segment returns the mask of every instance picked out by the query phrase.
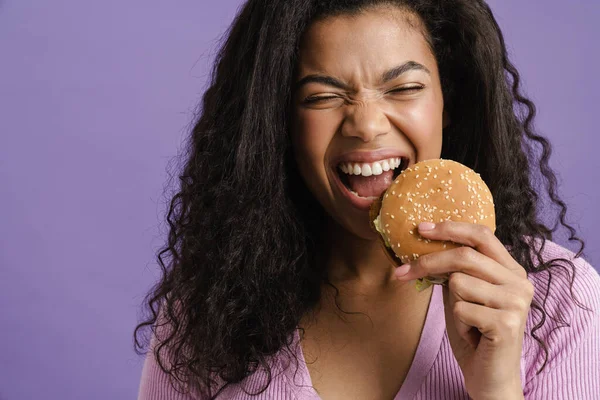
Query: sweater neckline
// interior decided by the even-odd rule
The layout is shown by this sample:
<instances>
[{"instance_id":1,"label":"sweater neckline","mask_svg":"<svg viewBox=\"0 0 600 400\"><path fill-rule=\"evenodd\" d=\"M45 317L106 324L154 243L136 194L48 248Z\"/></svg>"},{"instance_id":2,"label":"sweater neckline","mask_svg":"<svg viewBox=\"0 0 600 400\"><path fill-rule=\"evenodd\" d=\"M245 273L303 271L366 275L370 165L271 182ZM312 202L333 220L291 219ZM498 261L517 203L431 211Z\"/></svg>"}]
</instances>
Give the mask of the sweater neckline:
<instances>
[{"instance_id":1,"label":"sweater neckline","mask_svg":"<svg viewBox=\"0 0 600 400\"><path fill-rule=\"evenodd\" d=\"M428 308L427 314L415 355L405 379L400 389L394 398L396 400L413 398L416 394L430 371L440 349L446 327L445 322L443 298L442 297L442 287L439 285L434 285ZM315 400L320 399L313 387L311 378L306 363L300 342L299 329L294 330L294 340L297 346L298 358L300 362L298 374L296 378L300 378L301 385L310 389Z\"/></svg>"}]
</instances>

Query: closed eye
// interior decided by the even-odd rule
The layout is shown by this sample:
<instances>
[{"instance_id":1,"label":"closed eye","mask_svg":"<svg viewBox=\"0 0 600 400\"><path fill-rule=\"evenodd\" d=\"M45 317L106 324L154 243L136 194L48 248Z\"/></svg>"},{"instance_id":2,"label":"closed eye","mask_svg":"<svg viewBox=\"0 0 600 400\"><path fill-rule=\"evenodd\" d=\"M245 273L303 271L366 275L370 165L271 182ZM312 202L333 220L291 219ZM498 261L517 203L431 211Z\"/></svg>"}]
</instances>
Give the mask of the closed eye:
<instances>
[{"instance_id":1,"label":"closed eye","mask_svg":"<svg viewBox=\"0 0 600 400\"><path fill-rule=\"evenodd\" d=\"M302 101L306 104L311 104L323 101L328 100L339 98L338 96L322 96L320 97L308 97Z\"/></svg>"},{"instance_id":2,"label":"closed eye","mask_svg":"<svg viewBox=\"0 0 600 400\"><path fill-rule=\"evenodd\" d=\"M421 90L425 87L423 86L411 86L409 87L404 87L393 89L387 92L388 93L395 93L404 92L417 91Z\"/></svg>"},{"instance_id":3,"label":"closed eye","mask_svg":"<svg viewBox=\"0 0 600 400\"><path fill-rule=\"evenodd\" d=\"M308 97L303 100L303 103L308 104L312 104L320 102L339 98L339 96L321 96L319 97ZM386 93L403 93L417 91L422 90L425 86L411 86L409 87L404 87L393 89Z\"/></svg>"}]
</instances>

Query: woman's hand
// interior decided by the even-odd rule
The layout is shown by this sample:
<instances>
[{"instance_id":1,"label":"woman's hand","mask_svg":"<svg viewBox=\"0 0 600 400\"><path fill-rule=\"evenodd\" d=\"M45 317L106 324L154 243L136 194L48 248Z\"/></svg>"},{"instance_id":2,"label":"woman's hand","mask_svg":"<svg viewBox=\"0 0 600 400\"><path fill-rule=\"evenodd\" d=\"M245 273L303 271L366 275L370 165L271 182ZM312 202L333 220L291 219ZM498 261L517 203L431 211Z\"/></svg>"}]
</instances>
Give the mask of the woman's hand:
<instances>
[{"instance_id":1,"label":"woman's hand","mask_svg":"<svg viewBox=\"0 0 600 400\"><path fill-rule=\"evenodd\" d=\"M488 227L476 224L447 221L435 225L431 223L420 223L419 233L426 239L452 241L466 246L424 255L409 264L399 267L395 274L398 280L412 280L428 276L449 275L449 280L443 290L447 332L452 349L463 374L467 391L473 400L488 399L523 399L520 377L520 361L525 325L535 287L528 281L525 269L517 263Z\"/></svg>"}]
</instances>

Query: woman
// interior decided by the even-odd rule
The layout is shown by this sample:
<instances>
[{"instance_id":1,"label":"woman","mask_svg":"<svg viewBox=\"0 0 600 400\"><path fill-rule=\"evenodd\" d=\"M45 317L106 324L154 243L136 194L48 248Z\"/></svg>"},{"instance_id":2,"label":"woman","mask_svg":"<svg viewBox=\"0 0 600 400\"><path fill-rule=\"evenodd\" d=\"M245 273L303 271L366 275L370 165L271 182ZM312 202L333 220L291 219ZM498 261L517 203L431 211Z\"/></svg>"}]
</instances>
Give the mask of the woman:
<instances>
[{"instance_id":1,"label":"woman","mask_svg":"<svg viewBox=\"0 0 600 400\"><path fill-rule=\"evenodd\" d=\"M556 180L548 165L549 143L531 129L535 106L520 93L518 72L508 60L502 35L488 6L481 0L250 0L240 11L217 58L210 87L204 96L201 114L193 130L179 192L173 197L168 218L171 229L167 245L158 256L165 275L148 296L151 316L136 328L136 346L143 328L155 327L139 390L141 399L243 398L308 399L355 399L464 398L483 399L600 398L598 381L600 350L600 277L580 256L584 244L564 221L565 205L556 195ZM341 162L365 164L393 158L405 160L395 170L422 160L441 157L456 160L479 172L494 194L497 218L496 236L479 225L453 223L423 224L419 231L427 238L460 242L467 247L435 253L399 268L390 264L369 226L367 205L390 184L389 174L379 179L342 179ZM536 218L539 194L531 184L539 171L551 200L560 208L559 221L581 245L577 256L550 241L552 231ZM416 278L450 272L448 287L434 286L420 293L413 286ZM542 147L541 159L534 157L534 144Z\"/></svg>"}]
</instances>

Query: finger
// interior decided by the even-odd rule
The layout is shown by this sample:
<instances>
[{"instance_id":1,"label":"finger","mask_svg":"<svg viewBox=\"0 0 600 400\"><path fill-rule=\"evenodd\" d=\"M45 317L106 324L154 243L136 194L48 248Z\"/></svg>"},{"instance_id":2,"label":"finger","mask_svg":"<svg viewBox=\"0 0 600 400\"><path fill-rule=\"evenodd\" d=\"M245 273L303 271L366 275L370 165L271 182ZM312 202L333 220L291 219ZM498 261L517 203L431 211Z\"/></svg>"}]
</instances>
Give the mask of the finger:
<instances>
[{"instance_id":1,"label":"finger","mask_svg":"<svg viewBox=\"0 0 600 400\"><path fill-rule=\"evenodd\" d=\"M450 273L455 272L463 272L494 284L504 284L515 281L519 278L510 271L502 266L497 262L474 249L469 247L461 247L452 249L426 254L411 262L407 273L405 265L398 268L395 274L396 278L400 280L411 280L431 276L446 276ZM405 275L399 275L405 272Z\"/></svg>"},{"instance_id":2,"label":"finger","mask_svg":"<svg viewBox=\"0 0 600 400\"><path fill-rule=\"evenodd\" d=\"M501 265L522 277L526 277L526 271L515 261L507 250L494 234L489 227L479 224L451 221L447 221L436 224L430 223L421 223L419 226L419 234L425 238L433 240L450 241L471 247L495 260Z\"/></svg>"},{"instance_id":3,"label":"finger","mask_svg":"<svg viewBox=\"0 0 600 400\"><path fill-rule=\"evenodd\" d=\"M525 317L514 311L499 310L464 301L456 301L453 306L452 312L456 319L467 325L474 327L487 339L496 344L505 343L516 343L523 335L525 327Z\"/></svg>"},{"instance_id":4,"label":"finger","mask_svg":"<svg viewBox=\"0 0 600 400\"><path fill-rule=\"evenodd\" d=\"M476 348L481 335L478 330L460 320L453 314L454 304L459 300L455 294L447 287L443 287L443 294L445 314L447 329L447 333L450 340L455 343L457 342L454 336L456 334L461 338L466 341L471 348Z\"/></svg>"},{"instance_id":5,"label":"finger","mask_svg":"<svg viewBox=\"0 0 600 400\"><path fill-rule=\"evenodd\" d=\"M459 272L455 272L450 275L448 282L448 288L456 299L473 303L495 309L510 310L523 313L528 313L531 303L531 299L530 292L527 288L519 286L507 286L495 285L481 279Z\"/></svg>"}]
</instances>

